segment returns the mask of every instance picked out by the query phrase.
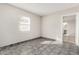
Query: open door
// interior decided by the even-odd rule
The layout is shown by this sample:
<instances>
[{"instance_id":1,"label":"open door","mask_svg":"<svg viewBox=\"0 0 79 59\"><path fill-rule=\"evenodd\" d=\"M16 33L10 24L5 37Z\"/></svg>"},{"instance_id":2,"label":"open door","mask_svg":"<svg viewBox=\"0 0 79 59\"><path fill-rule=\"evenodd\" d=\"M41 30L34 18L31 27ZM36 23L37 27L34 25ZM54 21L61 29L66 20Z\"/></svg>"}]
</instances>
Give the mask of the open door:
<instances>
[{"instance_id":1,"label":"open door","mask_svg":"<svg viewBox=\"0 0 79 59\"><path fill-rule=\"evenodd\" d=\"M75 39L76 41L75 37L76 27L76 16L74 15L70 15L72 16L63 16L63 27L64 25L63 29L64 27L63 32L63 43L70 43L75 44Z\"/></svg>"}]
</instances>

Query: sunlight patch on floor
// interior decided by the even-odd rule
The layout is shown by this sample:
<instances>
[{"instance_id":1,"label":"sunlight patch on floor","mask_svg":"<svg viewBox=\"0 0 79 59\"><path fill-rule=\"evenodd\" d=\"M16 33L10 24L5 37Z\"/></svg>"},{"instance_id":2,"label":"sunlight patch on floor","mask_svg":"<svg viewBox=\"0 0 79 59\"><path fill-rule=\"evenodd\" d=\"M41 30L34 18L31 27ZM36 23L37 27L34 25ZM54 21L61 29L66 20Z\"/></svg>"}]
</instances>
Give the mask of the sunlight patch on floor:
<instances>
[{"instance_id":1,"label":"sunlight patch on floor","mask_svg":"<svg viewBox=\"0 0 79 59\"><path fill-rule=\"evenodd\" d=\"M59 44L59 42L57 41L45 41L41 42L41 44Z\"/></svg>"},{"instance_id":2,"label":"sunlight patch on floor","mask_svg":"<svg viewBox=\"0 0 79 59\"><path fill-rule=\"evenodd\" d=\"M59 42L57 41L53 41L55 42L51 42L51 44L59 44Z\"/></svg>"},{"instance_id":3,"label":"sunlight patch on floor","mask_svg":"<svg viewBox=\"0 0 79 59\"><path fill-rule=\"evenodd\" d=\"M42 42L40 43L42 44L51 44L52 41L44 41Z\"/></svg>"}]
</instances>

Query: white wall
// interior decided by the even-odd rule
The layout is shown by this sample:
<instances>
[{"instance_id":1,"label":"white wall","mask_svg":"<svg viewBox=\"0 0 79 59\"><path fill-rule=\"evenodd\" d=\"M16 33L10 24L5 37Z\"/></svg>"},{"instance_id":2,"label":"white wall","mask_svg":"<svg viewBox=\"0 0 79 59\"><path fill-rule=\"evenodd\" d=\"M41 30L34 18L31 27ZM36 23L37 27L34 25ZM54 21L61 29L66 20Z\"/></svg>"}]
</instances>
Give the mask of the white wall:
<instances>
[{"instance_id":1,"label":"white wall","mask_svg":"<svg viewBox=\"0 0 79 59\"><path fill-rule=\"evenodd\" d=\"M15 43L27 40L35 38L40 37L40 16L39 16L26 12L15 7L10 6L5 4L4 6L4 4L0 4L0 47L3 46ZM31 18L31 31L29 32L23 32L19 31L19 23L20 19L22 16L26 16Z\"/></svg>"},{"instance_id":2,"label":"white wall","mask_svg":"<svg viewBox=\"0 0 79 59\"><path fill-rule=\"evenodd\" d=\"M63 40L62 33L62 28L63 28L62 24L63 20L63 16L67 14L73 14L79 12L79 7L75 7L75 8L68 9L63 11L59 11L46 16L42 17L43 22L42 23L42 36L50 38L55 39L61 42L62 44L62 38ZM77 31L79 34L78 30L79 31L78 29ZM79 36L78 34L77 37L78 36ZM77 27L78 27L78 26L77 25Z\"/></svg>"},{"instance_id":3,"label":"white wall","mask_svg":"<svg viewBox=\"0 0 79 59\"><path fill-rule=\"evenodd\" d=\"M61 19L61 16L57 15L52 15L50 16L46 16L42 18L42 36L45 37L58 40L61 39L62 36L59 34L62 33L61 30L61 25L62 21L58 20Z\"/></svg>"},{"instance_id":4,"label":"white wall","mask_svg":"<svg viewBox=\"0 0 79 59\"><path fill-rule=\"evenodd\" d=\"M3 5L5 4L1 5L0 6L0 47L3 46L19 42L35 38L40 36L40 30L41 32L41 36L49 38L55 39L61 42L62 40L62 23L61 25L62 21L62 15L66 14L71 13L79 12L79 8L73 8L66 10L54 13L50 15L42 17L42 18L40 21L40 16L35 15L24 11L8 5ZM30 16L31 18L31 31L29 32L23 32L19 31L19 28L18 30L19 24L18 23L20 19L22 16ZM79 22L78 24L79 20L75 21L77 22L76 26L77 24L77 30L76 28L77 32L77 37L79 40L79 27L78 29L79 25ZM40 28L40 24L41 26L41 31ZM76 18L79 19L79 17ZM41 21L42 23L39 22Z\"/></svg>"}]
</instances>

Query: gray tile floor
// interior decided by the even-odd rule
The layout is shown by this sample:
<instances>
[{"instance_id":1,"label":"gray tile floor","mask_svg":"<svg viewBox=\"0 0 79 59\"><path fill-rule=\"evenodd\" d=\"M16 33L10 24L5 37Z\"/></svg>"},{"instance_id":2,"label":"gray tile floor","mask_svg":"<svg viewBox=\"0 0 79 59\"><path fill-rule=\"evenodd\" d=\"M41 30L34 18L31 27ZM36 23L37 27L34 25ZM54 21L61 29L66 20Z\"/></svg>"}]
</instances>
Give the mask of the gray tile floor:
<instances>
[{"instance_id":1,"label":"gray tile floor","mask_svg":"<svg viewBox=\"0 0 79 59\"><path fill-rule=\"evenodd\" d=\"M47 39L43 39L41 38L39 39L33 40L25 42L18 44L16 44L11 46L3 47L5 48L0 48L0 55L78 55L79 54L79 50L78 52L79 48L78 47L70 43L65 43L65 41L63 45L59 44L53 44L55 41Z\"/></svg>"}]
</instances>

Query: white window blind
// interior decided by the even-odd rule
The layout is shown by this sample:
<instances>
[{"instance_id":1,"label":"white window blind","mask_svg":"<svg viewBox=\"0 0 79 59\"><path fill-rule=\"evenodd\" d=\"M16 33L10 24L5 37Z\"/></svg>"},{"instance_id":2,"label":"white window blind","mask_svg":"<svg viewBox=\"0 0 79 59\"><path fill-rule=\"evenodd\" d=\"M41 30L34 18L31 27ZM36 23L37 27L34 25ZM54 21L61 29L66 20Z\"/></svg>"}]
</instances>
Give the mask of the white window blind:
<instances>
[{"instance_id":1,"label":"white window blind","mask_svg":"<svg viewBox=\"0 0 79 59\"><path fill-rule=\"evenodd\" d=\"M19 30L22 31L30 31L30 17L23 16L20 21L19 24Z\"/></svg>"}]
</instances>

